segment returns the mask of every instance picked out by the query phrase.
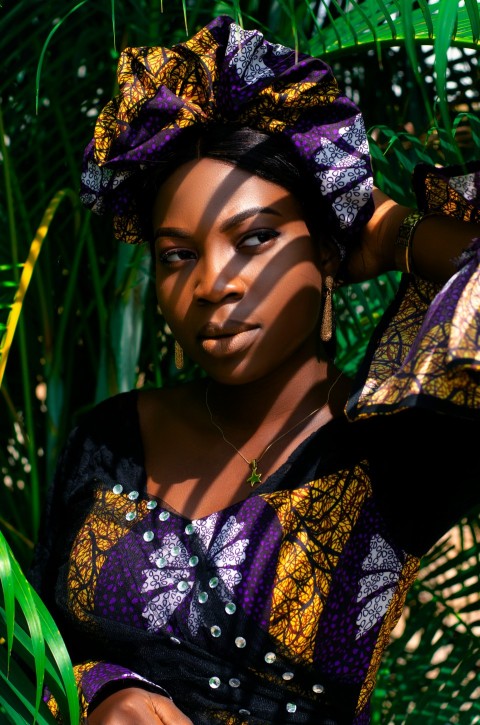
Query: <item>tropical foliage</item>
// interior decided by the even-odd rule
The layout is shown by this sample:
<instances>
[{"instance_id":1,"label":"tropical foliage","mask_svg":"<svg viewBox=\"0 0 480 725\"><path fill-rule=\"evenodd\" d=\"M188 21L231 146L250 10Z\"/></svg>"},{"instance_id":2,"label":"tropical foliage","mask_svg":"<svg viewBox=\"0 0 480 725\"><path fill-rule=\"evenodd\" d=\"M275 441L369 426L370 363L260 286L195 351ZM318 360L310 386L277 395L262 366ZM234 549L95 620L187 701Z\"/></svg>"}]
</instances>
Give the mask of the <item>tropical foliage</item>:
<instances>
[{"instance_id":1,"label":"tropical foliage","mask_svg":"<svg viewBox=\"0 0 480 725\"><path fill-rule=\"evenodd\" d=\"M97 113L114 91L116 59L125 45L169 45L181 41L218 14L229 14L245 27L261 27L271 39L327 59L348 94L362 106L368 128L377 184L400 202L415 205L409 177L417 161L442 164L480 158L479 70L476 56L480 34L478 0L242 0L211 2L144 0L18 0L0 7L2 62L0 120L0 219L5 233L0 236L0 663L0 722L53 722L39 695L44 680L55 694L66 723L79 721L71 665L53 620L25 579L39 527L41 511L58 452L79 414L106 396L140 385L171 385L179 375L173 364L171 337L154 303L149 255L143 250L120 246L113 240L108 222L85 213L77 202L81 152L91 133ZM473 511L429 553L382 668L374 700L376 723L480 723L478 578L480 550L479 511ZM395 293L398 277L394 274L337 291L338 364L352 375L376 322ZM200 374L191 364L180 375L187 377Z\"/></svg>"}]
</instances>

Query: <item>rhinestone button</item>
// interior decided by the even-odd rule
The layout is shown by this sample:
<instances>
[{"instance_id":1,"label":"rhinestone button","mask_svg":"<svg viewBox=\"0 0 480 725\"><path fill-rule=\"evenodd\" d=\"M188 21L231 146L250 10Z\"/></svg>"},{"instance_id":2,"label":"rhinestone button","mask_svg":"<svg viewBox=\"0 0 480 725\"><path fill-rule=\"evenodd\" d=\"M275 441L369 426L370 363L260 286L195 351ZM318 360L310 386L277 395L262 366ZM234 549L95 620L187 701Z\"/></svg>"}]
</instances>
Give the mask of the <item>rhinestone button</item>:
<instances>
[{"instance_id":1,"label":"rhinestone button","mask_svg":"<svg viewBox=\"0 0 480 725\"><path fill-rule=\"evenodd\" d=\"M238 688L240 685L241 684L239 679L235 678L231 678L229 681L229 685L233 688Z\"/></svg>"},{"instance_id":2,"label":"rhinestone button","mask_svg":"<svg viewBox=\"0 0 480 725\"><path fill-rule=\"evenodd\" d=\"M317 694L321 694L323 693L325 689L323 685L319 684L314 684L312 687L313 692L314 692Z\"/></svg>"},{"instance_id":3,"label":"rhinestone button","mask_svg":"<svg viewBox=\"0 0 480 725\"><path fill-rule=\"evenodd\" d=\"M179 639L173 636L171 636L169 640L175 644L179 644L181 643Z\"/></svg>"},{"instance_id":4,"label":"rhinestone button","mask_svg":"<svg viewBox=\"0 0 480 725\"><path fill-rule=\"evenodd\" d=\"M212 588L212 589L217 587L219 582L219 581L218 577L212 577L209 581L209 587Z\"/></svg>"},{"instance_id":5,"label":"rhinestone button","mask_svg":"<svg viewBox=\"0 0 480 725\"><path fill-rule=\"evenodd\" d=\"M147 502L146 507L149 510L154 510L157 506L158 505L156 501L152 500L151 500Z\"/></svg>"},{"instance_id":6,"label":"rhinestone button","mask_svg":"<svg viewBox=\"0 0 480 725\"><path fill-rule=\"evenodd\" d=\"M194 555L195 556L190 557L189 562L189 566L194 567L198 564L199 560L198 556Z\"/></svg>"},{"instance_id":7,"label":"rhinestone button","mask_svg":"<svg viewBox=\"0 0 480 725\"><path fill-rule=\"evenodd\" d=\"M168 520L170 516L170 512L166 511L161 511L159 515L159 520L163 521L167 521Z\"/></svg>"},{"instance_id":8,"label":"rhinestone button","mask_svg":"<svg viewBox=\"0 0 480 725\"><path fill-rule=\"evenodd\" d=\"M294 677L294 673L290 672L285 672L282 674L282 678L286 681L289 681L293 679Z\"/></svg>"},{"instance_id":9,"label":"rhinestone button","mask_svg":"<svg viewBox=\"0 0 480 725\"><path fill-rule=\"evenodd\" d=\"M128 498L133 501L139 498L139 492L137 491L132 491L128 494Z\"/></svg>"},{"instance_id":10,"label":"rhinestone button","mask_svg":"<svg viewBox=\"0 0 480 725\"><path fill-rule=\"evenodd\" d=\"M152 541L154 537L154 533L151 531L146 531L143 535L143 539L147 542L148 542Z\"/></svg>"},{"instance_id":11,"label":"rhinestone button","mask_svg":"<svg viewBox=\"0 0 480 725\"><path fill-rule=\"evenodd\" d=\"M208 593L206 592L199 592L198 597L199 604L200 603L205 603L208 599Z\"/></svg>"},{"instance_id":12,"label":"rhinestone button","mask_svg":"<svg viewBox=\"0 0 480 725\"><path fill-rule=\"evenodd\" d=\"M180 547L178 546L172 546L170 550L171 555L175 557L179 555L180 553Z\"/></svg>"},{"instance_id":13,"label":"rhinestone button","mask_svg":"<svg viewBox=\"0 0 480 725\"><path fill-rule=\"evenodd\" d=\"M215 676L209 679L209 684L212 689L216 689L220 686L221 682L219 678Z\"/></svg>"},{"instance_id":14,"label":"rhinestone button","mask_svg":"<svg viewBox=\"0 0 480 725\"><path fill-rule=\"evenodd\" d=\"M237 647L238 648L244 648L246 645L246 640L242 637L237 637L235 640L235 644Z\"/></svg>"},{"instance_id":15,"label":"rhinestone button","mask_svg":"<svg viewBox=\"0 0 480 725\"><path fill-rule=\"evenodd\" d=\"M118 494L122 493L123 489L123 486L120 484L116 484L113 488L113 493L118 495Z\"/></svg>"},{"instance_id":16,"label":"rhinestone button","mask_svg":"<svg viewBox=\"0 0 480 725\"><path fill-rule=\"evenodd\" d=\"M189 589L189 585L187 581L182 580L177 583L177 587L178 591L183 592L187 591Z\"/></svg>"},{"instance_id":17,"label":"rhinestone button","mask_svg":"<svg viewBox=\"0 0 480 725\"><path fill-rule=\"evenodd\" d=\"M266 663L270 664L274 663L276 659L276 655L272 652L267 652L264 658Z\"/></svg>"},{"instance_id":18,"label":"rhinestone button","mask_svg":"<svg viewBox=\"0 0 480 725\"><path fill-rule=\"evenodd\" d=\"M214 638L217 638L221 636L221 629L219 626L215 625L210 628L211 633Z\"/></svg>"},{"instance_id":19,"label":"rhinestone button","mask_svg":"<svg viewBox=\"0 0 480 725\"><path fill-rule=\"evenodd\" d=\"M232 602L228 602L225 606L225 612L230 615L234 614L236 610L236 605Z\"/></svg>"},{"instance_id":20,"label":"rhinestone button","mask_svg":"<svg viewBox=\"0 0 480 725\"><path fill-rule=\"evenodd\" d=\"M185 533L188 535L190 535L194 533L195 531L195 526L191 523L185 527Z\"/></svg>"},{"instance_id":21,"label":"rhinestone button","mask_svg":"<svg viewBox=\"0 0 480 725\"><path fill-rule=\"evenodd\" d=\"M155 562L157 567L159 568L163 568L166 566L167 562L167 560L163 557L159 557Z\"/></svg>"},{"instance_id":22,"label":"rhinestone button","mask_svg":"<svg viewBox=\"0 0 480 725\"><path fill-rule=\"evenodd\" d=\"M134 511L129 511L126 515L125 517L127 521L131 521L135 519L136 517L136 512Z\"/></svg>"},{"instance_id":23,"label":"rhinestone button","mask_svg":"<svg viewBox=\"0 0 480 725\"><path fill-rule=\"evenodd\" d=\"M296 704L292 703L287 703L286 705L286 709L288 713L295 713L297 709L297 708Z\"/></svg>"}]
</instances>

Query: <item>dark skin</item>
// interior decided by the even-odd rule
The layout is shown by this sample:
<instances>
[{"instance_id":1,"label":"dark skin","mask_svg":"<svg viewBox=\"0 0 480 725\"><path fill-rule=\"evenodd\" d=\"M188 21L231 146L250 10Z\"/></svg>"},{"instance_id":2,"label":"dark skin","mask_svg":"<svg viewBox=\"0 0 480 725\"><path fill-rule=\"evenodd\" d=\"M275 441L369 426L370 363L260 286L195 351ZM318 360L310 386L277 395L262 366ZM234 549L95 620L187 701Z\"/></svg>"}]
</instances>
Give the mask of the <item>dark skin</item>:
<instances>
[{"instance_id":1,"label":"dark skin","mask_svg":"<svg viewBox=\"0 0 480 725\"><path fill-rule=\"evenodd\" d=\"M226 442L211 421L205 402L206 381L201 380L173 389L143 391L139 397L139 412L147 476L147 492L189 518L203 517L243 499L251 491L245 481L250 471L244 459L260 458L259 467L264 480L282 465L303 439L335 417L342 416L350 384L328 360L318 358L318 319L321 308L321 289L326 275L335 275L340 264L333 248L324 243L321 248L312 240L297 200L283 188L218 160L202 159L181 166L164 184L154 205L153 221L156 238L156 289L163 315L186 354L204 368L210 380L209 403L217 424L242 455ZM363 232L362 247L351 256L347 267L350 282L371 278L394 268L394 243L400 224L409 211L375 189L375 213ZM478 232L478 227L453 220L429 218L422 221L416 234L414 260L417 271L432 279L445 280L455 271L450 259L458 255ZM88 717L88 725L141 725L147 723L186 725L192 722L164 695L151 693L135 686L108 696ZM434 233L435 263L430 261Z\"/></svg>"}]
</instances>

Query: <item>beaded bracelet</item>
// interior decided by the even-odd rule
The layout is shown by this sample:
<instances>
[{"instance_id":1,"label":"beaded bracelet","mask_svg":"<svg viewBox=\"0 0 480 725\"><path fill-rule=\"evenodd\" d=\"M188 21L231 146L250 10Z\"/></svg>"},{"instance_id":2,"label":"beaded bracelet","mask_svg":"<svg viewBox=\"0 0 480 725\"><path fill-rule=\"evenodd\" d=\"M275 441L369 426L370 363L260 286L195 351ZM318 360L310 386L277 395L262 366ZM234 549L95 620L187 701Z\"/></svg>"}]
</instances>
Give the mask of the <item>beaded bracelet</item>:
<instances>
[{"instance_id":1,"label":"beaded bracelet","mask_svg":"<svg viewBox=\"0 0 480 725\"><path fill-rule=\"evenodd\" d=\"M426 216L418 211L413 211L404 219L399 229L397 237L395 241L394 248L395 261L398 269L405 271L409 274L412 272L412 255L411 253L414 234L418 225Z\"/></svg>"}]
</instances>

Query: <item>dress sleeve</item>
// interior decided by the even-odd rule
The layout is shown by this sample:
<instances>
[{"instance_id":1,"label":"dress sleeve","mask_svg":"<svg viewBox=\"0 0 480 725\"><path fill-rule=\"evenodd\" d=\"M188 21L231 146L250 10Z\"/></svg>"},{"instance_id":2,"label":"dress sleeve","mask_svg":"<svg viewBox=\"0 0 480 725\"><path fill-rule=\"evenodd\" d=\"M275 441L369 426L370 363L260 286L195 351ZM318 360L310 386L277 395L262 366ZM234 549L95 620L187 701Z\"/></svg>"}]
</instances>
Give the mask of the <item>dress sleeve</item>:
<instances>
[{"instance_id":1,"label":"dress sleeve","mask_svg":"<svg viewBox=\"0 0 480 725\"><path fill-rule=\"evenodd\" d=\"M140 687L165 696L172 699L165 689L136 673L122 666L100 661L91 661L73 666L79 695L80 709L80 724L86 723L89 712L97 706L104 699L115 692L128 687ZM58 722L63 722L57 703L49 690L45 687L44 696L45 702Z\"/></svg>"},{"instance_id":2,"label":"dress sleeve","mask_svg":"<svg viewBox=\"0 0 480 725\"><path fill-rule=\"evenodd\" d=\"M477 509L479 499L480 459L477 452L477 443L480 438L480 238L473 238L468 248L457 261L457 272L443 285L431 283L412 274L403 275L395 298L385 313L370 341L364 361L357 375L346 410L347 418L353 422L362 421L370 428L370 460L375 461L378 499L401 545L416 556L421 556L462 517ZM480 163L466 169L422 166L415 171L414 182L419 207L422 211L438 213L480 224ZM386 442L378 447L379 439Z\"/></svg>"}]
</instances>

